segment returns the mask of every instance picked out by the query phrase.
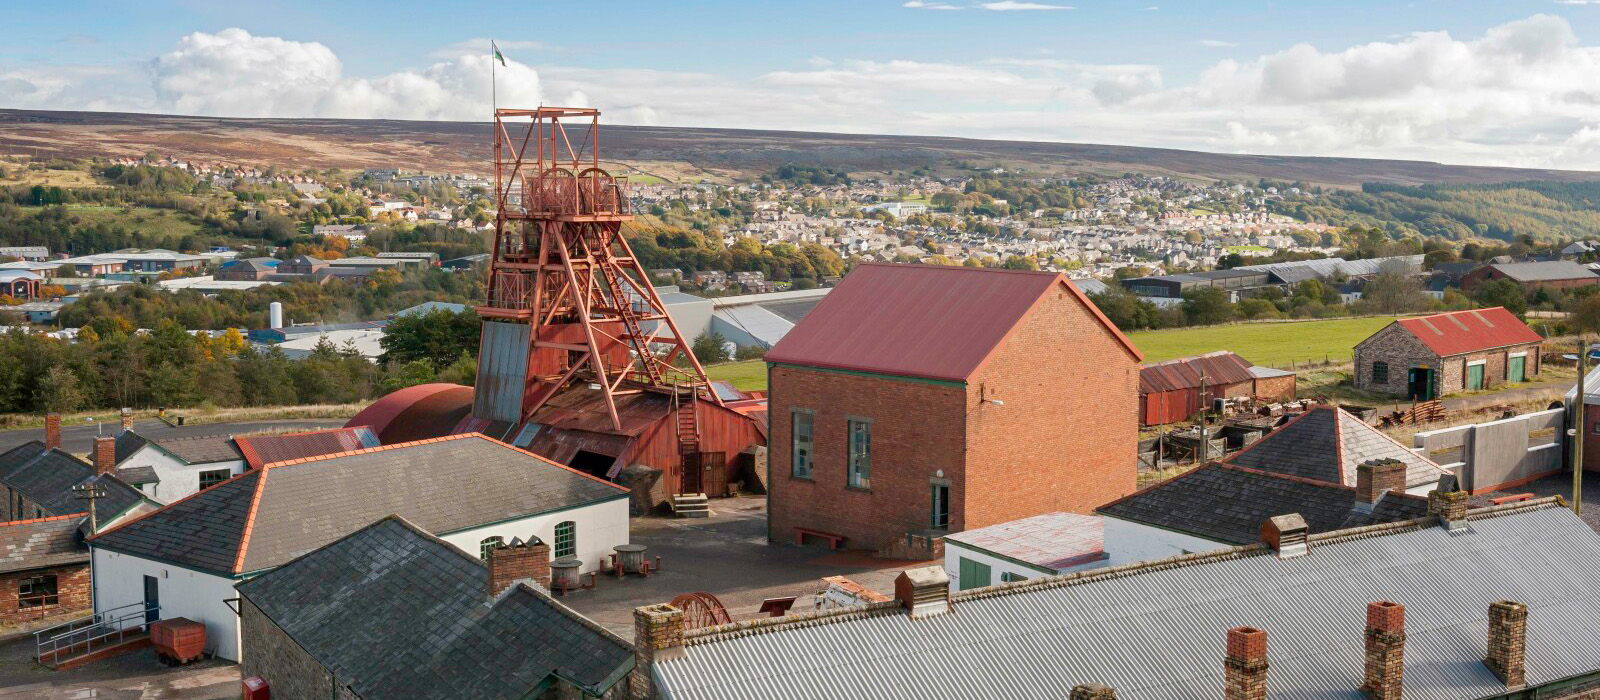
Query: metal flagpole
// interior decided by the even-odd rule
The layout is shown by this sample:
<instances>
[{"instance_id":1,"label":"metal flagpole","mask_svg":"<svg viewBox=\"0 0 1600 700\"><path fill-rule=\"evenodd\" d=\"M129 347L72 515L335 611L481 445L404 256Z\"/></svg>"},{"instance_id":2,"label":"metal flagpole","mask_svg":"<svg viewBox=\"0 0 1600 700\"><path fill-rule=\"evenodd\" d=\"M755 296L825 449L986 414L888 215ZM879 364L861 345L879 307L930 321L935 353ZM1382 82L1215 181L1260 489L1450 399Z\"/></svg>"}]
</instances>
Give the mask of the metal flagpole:
<instances>
[{"instance_id":1,"label":"metal flagpole","mask_svg":"<svg viewBox=\"0 0 1600 700\"><path fill-rule=\"evenodd\" d=\"M495 70L493 66L499 59L499 55L497 45L491 38L491 89L492 113L497 113L497 83Z\"/></svg>"}]
</instances>

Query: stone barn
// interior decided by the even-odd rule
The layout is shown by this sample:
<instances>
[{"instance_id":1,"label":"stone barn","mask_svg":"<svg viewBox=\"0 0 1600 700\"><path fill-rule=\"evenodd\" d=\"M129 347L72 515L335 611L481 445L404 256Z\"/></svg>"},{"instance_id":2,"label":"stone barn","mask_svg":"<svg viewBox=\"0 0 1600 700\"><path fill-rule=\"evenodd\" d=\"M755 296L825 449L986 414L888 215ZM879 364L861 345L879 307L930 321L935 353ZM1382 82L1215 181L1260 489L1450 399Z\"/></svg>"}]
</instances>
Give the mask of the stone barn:
<instances>
[{"instance_id":1,"label":"stone barn","mask_svg":"<svg viewBox=\"0 0 1600 700\"><path fill-rule=\"evenodd\" d=\"M1354 347L1354 385L1359 390L1420 400L1426 400L1464 391L1480 390L1499 384L1526 381L1541 372L1539 348L1543 338L1505 308L1497 307L1398 319Z\"/></svg>"}]
</instances>

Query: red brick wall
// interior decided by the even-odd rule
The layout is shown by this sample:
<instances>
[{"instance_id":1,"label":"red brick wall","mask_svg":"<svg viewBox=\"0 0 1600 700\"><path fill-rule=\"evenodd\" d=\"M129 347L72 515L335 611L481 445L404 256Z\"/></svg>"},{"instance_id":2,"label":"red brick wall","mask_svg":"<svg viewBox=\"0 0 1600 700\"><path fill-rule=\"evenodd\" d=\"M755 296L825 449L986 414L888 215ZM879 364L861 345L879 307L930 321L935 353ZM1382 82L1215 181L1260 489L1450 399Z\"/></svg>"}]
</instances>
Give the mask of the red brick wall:
<instances>
[{"instance_id":1,"label":"red brick wall","mask_svg":"<svg viewBox=\"0 0 1600 700\"><path fill-rule=\"evenodd\" d=\"M1256 379L1254 383L1254 394L1257 398L1270 401L1289 401L1295 399L1297 380L1297 376L1262 378Z\"/></svg>"},{"instance_id":2,"label":"red brick wall","mask_svg":"<svg viewBox=\"0 0 1600 700\"><path fill-rule=\"evenodd\" d=\"M796 525L848 537L845 547L877 550L911 531L925 530L930 526L931 478L941 469L950 483L952 529L961 529L964 442L963 421L964 388L910 380L780 366L770 369L769 537L776 542L793 542ZM847 421L853 416L873 419L871 491L846 488ZM812 479L808 480L792 477L792 410L796 408L814 410Z\"/></svg>"},{"instance_id":3,"label":"red brick wall","mask_svg":"<svg viewBox=\"0 0 1600 700\"><path fill-rule=\"evenodd\" d=\"M91 605L91 594L89 564L84 564L37 570L0 574L0 625L10 625L74 612L87 611ZM21 580L42 575L57 575L58 605L43 608L18 609L19 587Z\"/></svg>"},{"instance_id":4,"label":"red brick wall","mask_svg":"<svg viewBox=\"0 0 1600 700\"><path fill-rule=\"evenodd\" d=\"M1047 296L1024 323L1004 342L967 388L968 446L967 489L962 504L965 527L975 528L1054 511L1089 513L1098 506L1136 490L1139 365L1092 313L1065 289L1057 288ZM981 403L980 391L1004 404Z\"/></svg>"}]
</instances>

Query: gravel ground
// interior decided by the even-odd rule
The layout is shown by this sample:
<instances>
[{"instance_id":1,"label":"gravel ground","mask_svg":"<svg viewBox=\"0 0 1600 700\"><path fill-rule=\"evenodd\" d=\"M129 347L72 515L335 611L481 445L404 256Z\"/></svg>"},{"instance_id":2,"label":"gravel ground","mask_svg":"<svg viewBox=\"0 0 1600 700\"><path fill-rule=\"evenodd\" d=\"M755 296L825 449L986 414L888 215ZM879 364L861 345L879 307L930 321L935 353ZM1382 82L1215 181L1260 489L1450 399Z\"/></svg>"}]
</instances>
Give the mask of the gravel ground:
<instances>
[{"instance_id":1,"label":"gravel ground","mask_svg":"<svg viewBox=\"0 0 1600 700\"><path fill-rule=\"evenodd\" d=\"M1517 487L1497 492L1473 496L1470 502L1474 507L1490 505L1490 499L1510 494L1531 493L1537 497L1560 496L1566 499L1570 503L1572 499L1572 476L1568 473L1549 477ZM1587 472L1584 480L1581 518L1595 530L1600 533L1600 472Z\"/></svg>"}]
</instances>

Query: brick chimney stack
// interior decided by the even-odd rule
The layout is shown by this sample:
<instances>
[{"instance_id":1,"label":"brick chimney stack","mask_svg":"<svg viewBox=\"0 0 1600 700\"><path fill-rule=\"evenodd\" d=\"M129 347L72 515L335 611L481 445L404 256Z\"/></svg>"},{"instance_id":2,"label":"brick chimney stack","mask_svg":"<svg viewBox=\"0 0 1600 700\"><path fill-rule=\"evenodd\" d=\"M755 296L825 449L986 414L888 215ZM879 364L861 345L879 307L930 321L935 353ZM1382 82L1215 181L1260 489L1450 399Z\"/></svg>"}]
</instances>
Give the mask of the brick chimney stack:
<instances>
[{"instance_id":1,"label":"brick chimney stack","mask_svg":"<svg viewBox=\"0 0 1600 700\"><path fill-rule=\"evenodd\" d=\"M116 469L115 444L116 439L108 436L100 436L95 439L93 455L93 462L96 473L102 475L115 473Z\"/></svg>"},{"instance_id":2,"label":"brick chimney stack","mask_svg":"<svg viewBox=\"0 0 1600 700\"><path fill-rule=\"evenodd\" d=\"M1235 627L1227 631L1225 666L1226 679L1225 700L1266 700L1267 662L1266 631L1249 627Z\"/></svg>"},{"instance_id":3,"label":"brick chimney stack","mask_svg":"<svg viewBox=\"0 0 1600 700\"><path fill-rule=\"evenodd\" d=\"M56 449L60 448L62 439L61 432L61 417L59 413L47 413L45 420L45 447L48 449Z\"/></svg>"},{"instance_id":4,"label":"brick chimney stack","mask_svg":"<svg viewBox=\"0 0 1600 700\"><path fill-rule=\"evenodd\" d=\"M1075 686L1070 693L1069 700L1115 700L1116 696L1113 688L1099 683L1089 683Z\"/></svg>"},{"instance_id":5,"label":"brick chimney stack","mask_svg":"<svg viewBox=\"0 0 1600 700\"><path fill-rule=\"evenodd\" d=\"M1365 670L1362 691L1372 700L1402 700L1403 663L1403 653L1405 640L1404 605L1388 601L1378 601L1368 604L1365 634Z\"/></svg>"},{"instance_id":6,"label":"brick chimney stack","mask_svg":"<svg viewBox=\"0 0 1600 700\"><path fill-rule=\"evenodd\" d=\"M1465 525L1465 518L1468 505L1468 495L1465 491L1437 489L1428 493L1429 507L1429 513L1439 518L1441 525L1452 531L1463 529Z\"/></svg>"},{"instance_id":7,"label":"brick chimney stack","mask_svg":"<svg viewBox=\"0 0 1600 700\"><path fill-rule=\"evenodd\" d=\"M1489 610L1488 653L1484 663L1506 686L1508 690L1516 690L1525 687L1525 653L1527 605L1512 601L1499 601L1491 604Z\"/></svg>"},{"instance_id":8,"label":"brick chimney stack","mask_svg":"<svg viewBox=\"0 0 1600 700\"><path fill-rule=\"evenodd\" d=\"M1407 486L1407 469L1404 463L1395 459L1370 460L1357 466L1357 490L1358 498L1367 503L1376 503L1386 491L1404 494Z\"/></svg>"},{"instance_id":9,"label":"brick chimney stack","mask_svg":"<svg viewBox=\"0 0 1600 700\"><path fill-rule=\"evenodd\" d=\"M629 678L629 697L634 700L654 700L657 696L652 670L655 661L683 655L684 613L669 603L638 607L634 610L635 630L634 644L636 665Z\"/></svg>"},{"instance_id":10,"label":"brick chimney stack","mask_svg":"<svg viewBox=\"0 0 1600 700\"><path fill-rule=\"evenodd\" d=\"M132 429L133 425L133 416L131 408L125 407L120 409L120 432L126 432Z\"/></svg>"},{"instance_id":11,"label":"brick chimney stack","mask_svg":"<svg viewBox=\"0 0 1600 700\"><path fill-rule=\"evenodd\" d=\"M488 567L488 594L491 599L498 596L516 581L526 579L547 587L549 583L549 547L535 537L530 544L514 538L511 543L494 548L489 552Z\"/></svg>"}]
</instances>

